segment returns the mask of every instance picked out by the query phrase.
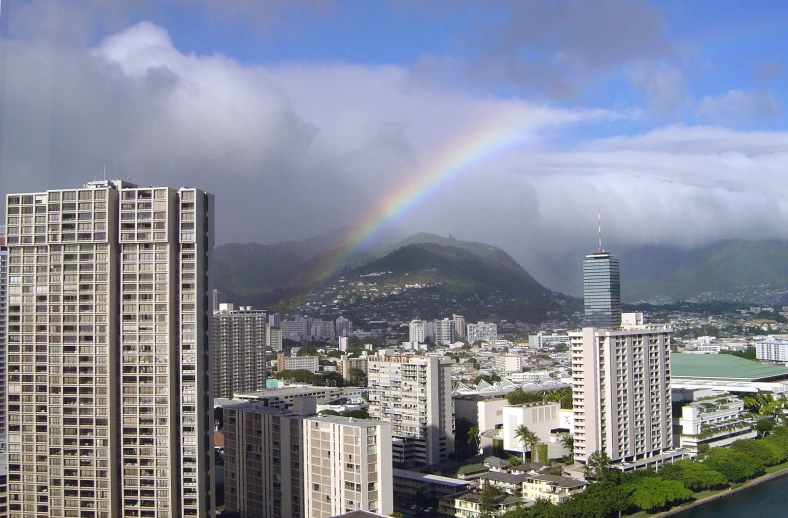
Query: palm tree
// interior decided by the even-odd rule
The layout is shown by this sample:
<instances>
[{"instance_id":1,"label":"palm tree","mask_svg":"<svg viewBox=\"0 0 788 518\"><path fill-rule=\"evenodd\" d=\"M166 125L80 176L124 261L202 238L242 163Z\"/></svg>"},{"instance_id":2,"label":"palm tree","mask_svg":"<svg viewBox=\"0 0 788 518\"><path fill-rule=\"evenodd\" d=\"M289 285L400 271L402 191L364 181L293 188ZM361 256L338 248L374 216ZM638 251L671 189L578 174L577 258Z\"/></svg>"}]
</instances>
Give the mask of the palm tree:
<instances>
[{"instance_id":1,"label":"palm tree","mask_svg":"<svg viewBox=\"0 0 788 518\"><path fill-rule=\"evenodd\" d=\"M526 460L526 451L531 448L527 448L529 446L533 447L539 440L538 436L533 432L528 429L525 425L519 425L514 432L514 437L521 443L523 456L523 464Z\"/></svg>"},{"instance_id":2,"label":"palm tree","mask_svg":"<svg viewBox=\"0 0 788 518\"><path fill-rule=\"evenodd\" d=\"M568 463L573 463L574 439L572 435L567 433L568 434L562 434L560 440L563 447L569 450L567 457Z\"/></svg>"},{"instance_id":3,"label":"palm tree","mask_svg":"<svg viewBox=\"0 0 788 518\"><path fill-rule=\"evenodd\" d=\"M474 448L475 453L478 453L479 447L478 445L480 432L478 426L471 426L468 430L468 437L469 443L474 445L475 449Z\"/></svg>"}]
</instances>

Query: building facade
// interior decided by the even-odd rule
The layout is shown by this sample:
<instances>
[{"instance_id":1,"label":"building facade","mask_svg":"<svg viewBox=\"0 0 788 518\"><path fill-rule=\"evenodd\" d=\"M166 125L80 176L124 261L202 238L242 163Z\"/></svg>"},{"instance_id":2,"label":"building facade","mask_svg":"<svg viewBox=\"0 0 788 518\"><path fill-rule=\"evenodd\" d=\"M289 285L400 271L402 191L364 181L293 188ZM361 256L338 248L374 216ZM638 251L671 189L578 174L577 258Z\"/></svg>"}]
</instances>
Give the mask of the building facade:
<instances>
[{"instance_id":1,"label":"building facade","mask_svg":"<svg viewBox=\"0 0 788 518\"><path fill-rule=\"evenodd\" d=\"M669 325L648 325L643 323L642 314L626 314L620 328L585 328L581 331L569 333L572 340L572 364L575 461L582 463L595 451L605 451L611 460L628 462L650 458L672 447L672 416L670 384L670 341L672 330Z\"/></svg>"},{"instance_id":2,"label":"building facade","mask_svg":"<svg viewBox=\"0 0 788 518\"><path fill-rule=\"evenodd\" d=\"M764 339L756 340L755 344L756 352L756 359L761 360L780 362L788 362L788 340L781 339L771 336Z\"/></svg>"},{"instance_id":3,"label":"building facade","mask_svg":"<svg viewBox=\"0 0 788 518\"><path fill-rule=\"evenodd\" d=\"M435 320L433 323L434 329L435 343L441 345L447 345L451 343L455 340L455 321L447 318L440 320Z\"/></svg>"},{"instance_id":4,"label":"building facade","mask_svg":"<svg viewBox=\"0 0 788 518\"><path fill-rule=\"evenodd\" d=\"M8 195L6 205L8 259L7 385L9 516L15 518L35 516L154 517L213 516L213 417L209 338L212 324L209 267L213 246L213 196L196 189L140 188L118 180L87 183L83 188Z\"/></svg>"},{"instance_id":5,"label":"building facade","mask_svg":"<svg viewBox=\"0 0 788 518\"><path fill-rule=\"evenodd\" d=\"M522 372L524 364L524 357L519 354L500 354L493 357L493 370L499 373L517 373Z\"/></svg>"},{"instance_id":6,"label":"building facade","mask_svg":"<svg viewBox=\"0 0 788 518\"><path fill-rule=\"evenodd\" d=\"M529 335L529 348L541 349L545 347L552 347L563 344L568 346L571 342L569 336L566 334L547 334L540 332L534 335Z\"/></svg>"},{"instance_id":7,"label":"building facade","mask_svg":"<svg viewBox=\"0 0 788 518\"><path fill-rule=\"evenodd\" d=\"M277 353L277 370L280 372L284 370L308 370L316 374L319 370L319 356L288 356L281 352Z\"/></svg>"},{"instance_id":8,"label":"building facade","mask_svg":"<svg viewBox=\"0 0 788 518\"><path fill-rule=\"evenodd\" d=\"M464 316L455 314L453 314L452 319L454 320L455 338L460 340L465 338L466 334L466 322Z\"/></svg>"},{"instance_id":9,"label":"building facade","mask_svg":"<svg viewBox=\"0 0 788 518\"><path fill-rule=\"evenodd\" d=\"M8 507L7 502L7 459L6 436L6 322L7 284L8 260L5 240L4 227L0 225L0 516L7 516Z\"/></svg>"},{"instance_id":10,"label":"building facade","mask_svg":"<svg viewBox=\"0 0 788 518\"><path fill-rule=\"evenodd\" d=\"M618 327L621 323L620 267L618 258L607 252L601 252L587 255L583 261L584 299L584 308L585 314L584 327L611 328Z\"/></svg>"},{"instance_id":11,"label":"building facade","mask_svg":"<svg viewBox=\"0 0 788 518\"><path fill-rule=\"evenodd\" d=\"M225 509L239 513L243 517L302 518L306 516L303 500L304 450L302 446L303 436L303 417L290 410L282 410L268 407L263 401L228 405L223 408L224 420L225 452L224 461L225 477L224 481Z\"/></svg>"},{"instance_id":12,"label":"building facade","mask_svg":"<svg viewBox=\"0 0 788 518\"><path fill-rule=\"evenodd\" d=\"M483 341L488 342L491 340L496 340L498 337L497 328L497 324L491 323L480 322L476 324L467 324L467 339L468 343L472 344L477 341Z\"/></svg>"},{"instance_id":13,"label":"building facade","mask_svg":"<svg viewBox=\"0 0 788 518\"><path fill-rule=\"evenodd\" d=\"M266 311L243 306L237 309L231 304L223 303L213 315L212 347L214 370L214 397L225 398L232 398L234 393L254 391L265 389L267 368L266 353L268 332Z\"/></svg>"},{"instance_id":14,"label":"building facade","mask_svg":"<svg viewBox=\"0 0 788 518\"><path fill-rule=\"evenodd\" d=\"M393 439L394 461L397 465L406 467L431 465L445 461L454 450L454 415L451 379L451 364L436 358L397 356L371 356L368 361L369 413L371 417L391 422Z\"/></svg>"},{"instance_id":15,"label":"building facade","mask_svg":"<svg viewBox=\"0 0 788 518\"><path fill-rule=\"evenodd\" d=\"M421 320L414 320L409 323L409 342L414 343L423 343L427 340L427 335L426 322Z\"/></svg>"},{"instance_id":16,"label":"building facade","mask_svg":"<svg viewBox=\"0 0 788 518\"><path fill-rule=\"evenodd\" d=\"M367 511L388 516L393 512L393 490L391 439L391 425L386 422L329 416L305 417L303 434L305 506L307 518L329 518L357 510Z\"/></svg>"}]
</instances>

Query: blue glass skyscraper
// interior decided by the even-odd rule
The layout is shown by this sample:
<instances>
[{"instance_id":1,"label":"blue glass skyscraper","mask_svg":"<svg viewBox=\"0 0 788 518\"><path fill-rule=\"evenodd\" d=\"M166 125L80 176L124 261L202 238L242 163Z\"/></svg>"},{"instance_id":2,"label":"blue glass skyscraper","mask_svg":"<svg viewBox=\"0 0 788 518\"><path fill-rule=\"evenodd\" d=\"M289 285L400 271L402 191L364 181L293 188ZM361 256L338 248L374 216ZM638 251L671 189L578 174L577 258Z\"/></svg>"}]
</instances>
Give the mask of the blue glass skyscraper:
<instances>
[{"instance_id":1,"label":"blue glass skyscraper","mask_svg":"<svg viewBox=\"0 0 788 518\"><path fill-rule=\"evenodd\" d=\"M597 327L606 328L619 327L621 322L620 268L618 258L607 252L602 251L597 253L590 254L585 257L583 265L584 291L585 327Z\"/></svg>"}]
</instances>

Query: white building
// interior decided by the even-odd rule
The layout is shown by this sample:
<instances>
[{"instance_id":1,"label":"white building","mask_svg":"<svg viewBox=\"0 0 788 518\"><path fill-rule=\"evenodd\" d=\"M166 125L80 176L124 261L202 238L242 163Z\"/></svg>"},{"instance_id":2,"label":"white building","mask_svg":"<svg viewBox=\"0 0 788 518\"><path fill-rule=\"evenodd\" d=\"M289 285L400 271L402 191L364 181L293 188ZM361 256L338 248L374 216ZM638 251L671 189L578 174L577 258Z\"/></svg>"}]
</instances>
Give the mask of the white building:
<instances>
[{"instance_id":1,"label":"white building","mask_svg":"<svg viewBox=\"0 0 788 518\"><path fill-rule=\"evenodd\" d=\"M213 196L197 189L141 188L121 181L96 181L79 188L7 196L6 225L9 264L7 345L8 479L25 481L9 486L9 517L50 516L76 516L89 510L93 516L207 517L214 516L212 371L209 341L212 326L211 287L208 268L213 247ZM45 394L46 404L32 405L33 393ZM35 370L46 374L28 375Z\"/></svg>"},{"instance_id":2,"label":"white building","mask_svg":"<svg viewBox=\"0 0 788 518\"><path fill-rule=\"evenodd\" d=\"M393 478L392 474L391 425L387 422L328 416L305 418L303 435L305 504L306 518L331 518L356 509L389 516L393 511Z\"/></svg>"},{"instance_id":3,"label":"white building","mask_svg":"<svg viewBox=\"0 0 788 518\"><path fill-rule=\"evenodd\" d=\"M282 388L272 389L234 395L234 400L251 401L262 401L268 407L280 409L292 409L297 408L298 401L305 398L315 398L316 404L319 405L326 404L331 401L338 398L342 395L342 389L337 387L322 387L306 385L288 386Z\"/></svg>"},{"instance_id":4,"label":"white building","mask_svg":"<svg viewBox=\"0 0 788 518\"><path fill-rule=\"evenodd\" d=\"M552 431L561 428L560 404L555 402L543 402L514 406L503 406L503 446L505 450L513 452L522 452L523 446L515 436L516 431L519 426L523 425L536 434L541 442L551 447ZM555 453L550 457L558 457Z\"/></svg>"},{"instance_id":5,"label":"white building","mask_svg":"<svg viewBox=\"0 0 788 518\"><path fill-rule=\"evenodd\" d=\"M532 348L541 349L545 347L553 347L557 345L564 344L569 345L571 342L570 337L566 334L546 334L542 332L539 332L534 335L529 335L529 347Z\"/></svg>"},{"instance_id":6,"label":"white building","mask_svg":"<svg viewBox=\"0 0 788 518\"><path fill-rule=\"evenodd\" d=\"M436 320L433 322L434 330L435 343L441 345L447 345L453 342L455 337L455 321L447 318L440 320Z\"/></svg>"},{"instance_id":7,"label":"white building","mask_svg":"<svg viewBox=\"0 0 788 518\"><path fill-rule=\"evenodd\" d=\"M774 336L770 336L764 339L759 339L755 341L756 357L759 360L763 360L781 362L788 362L788 340L778 338Z\"/></svg>"},{"instance_id":8,"label":"white building","mask_svg":"<svg viewBox=\"0 0 788 518\"><path fill-rule=\"evenodd\" d=\"M214 397L231 398L234 393L261 390L265 389L266 378L267 316L266 311L242 306L235 310L234 304L222 303L213 315L212 351L214 360Z\"/></svg>"},{"instance_id":9,"label":"white building","mask_svg":"<svg viewBox=\"0 0 788 518\"><path fill-rule=\"evenodd\" d=\"M471 344L477 341L488 341L497 339L498 336L497 331L497 324L491 323L480 322L476 324L467 324L467 341Z\"/></svg>"},{"instance_id":10,"label":"white building","mask_svg":"<svg viewBox=\"0 0 788 518\"><path fill-rule=\"evenodd\" d=\"M522 372L524 363L524 359L522 355L518 354L501 354L493 357L493 370L499 373L515 373Z\"/></svg>"},{"instance_id":11,"label":"white building","mask_svg":"<svg viewBox=\"0 0 788 518\"><path fill-rule=\"evenodd\" d=\"M399 356L371 356L368 361L369 412L371 417L391 422L395 464L406 466L422 466L436 464L447 460L449 454L454 452L454 413L452 399L451 363L436 358Z\"/></svg>"},{"instance_id":12,"label":"white building","mask_svg":"<svg viewBox=\"0 0 788 518\"><path fill-rule=\"evenodd\" d=\"M679 446L694 452L698 452L698 446L706 443L709 447L726 446L740 439L753 438L757 436L757 431L752 428L752 419L745 410L743 400L725 393L717 397L698 401L694 401L682 407L682 413L678 421L681 431L679 438Z\"/></svg>"},{"instance_id":13,"label":"white building","mask_svg":"<svg viewBox=\"0 0 788 518\"><path fill-rule=\"evenodd\" d=\"M424 343L427 337L426 322L422 320L412 320L409 325L409 342L413 344Z\"/></svg>"},{"instance_id":14,"label":"white building","mask_svg":"<svg viewBox=\"0 0 788 518\"><path fill-rule=\"evenodd\" d=\"M572 362L575 460L583 464L593 452L604 450L611 460L628 462L650 458L672 448L672 429L670 379L670 338L673 330L667 325L645 325L641 314L623 314L621 328L585 328L580 332L572 332Z\"/></svg>"}]
</instances>

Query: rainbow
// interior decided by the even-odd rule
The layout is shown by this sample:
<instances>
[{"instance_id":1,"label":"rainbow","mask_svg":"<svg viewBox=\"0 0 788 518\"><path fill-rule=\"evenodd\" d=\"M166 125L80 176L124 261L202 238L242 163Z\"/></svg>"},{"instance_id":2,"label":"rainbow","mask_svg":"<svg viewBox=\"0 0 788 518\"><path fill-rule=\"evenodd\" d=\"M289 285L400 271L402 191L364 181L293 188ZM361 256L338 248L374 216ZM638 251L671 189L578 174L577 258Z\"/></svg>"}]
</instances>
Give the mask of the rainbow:
<instances>
[{"instance_id":1,"label":"rainbow","mask_svg":"<svg viewBox=\"0 0 788 518\"><path fill-rule=\"evenodd\" d=\"M487 158L498 154L525 140L528 135L511 120L507 121L508 117L497 117L477 127L473 131L453 141L414 174L400 188L393 191L360 220L362 224L354 229L347 238L346 245L333 251L322 262L313 278L317 280L326 279L334 273L352 256L362 251L387 231L404 221L436 193L441 192L441 187L450 181L455 181Z\"/></svg>"}]
</instances>

